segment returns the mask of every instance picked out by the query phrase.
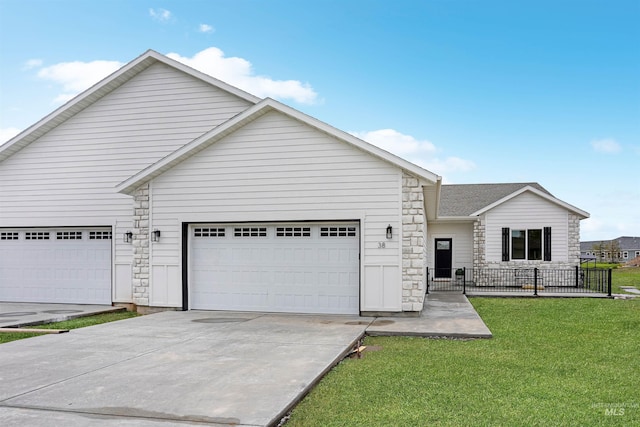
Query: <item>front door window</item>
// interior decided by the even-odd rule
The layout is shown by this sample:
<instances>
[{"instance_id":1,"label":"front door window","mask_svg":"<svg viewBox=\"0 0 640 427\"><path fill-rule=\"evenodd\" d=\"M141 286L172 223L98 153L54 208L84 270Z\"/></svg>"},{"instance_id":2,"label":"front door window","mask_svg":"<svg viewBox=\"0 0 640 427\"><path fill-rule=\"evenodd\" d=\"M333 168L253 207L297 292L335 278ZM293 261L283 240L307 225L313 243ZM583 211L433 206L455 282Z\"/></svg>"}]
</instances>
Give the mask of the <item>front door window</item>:
<instances>
[{"instance_id":1,"label":"front door window","mask_svg":"<svg viewBox=\"0 0 640 427\"><path fill-rule=\"evenodd\" d=\"M452 278L452 239L448 238L449 239L435 239L435 278Z\"/></svg>"}]
</instances>

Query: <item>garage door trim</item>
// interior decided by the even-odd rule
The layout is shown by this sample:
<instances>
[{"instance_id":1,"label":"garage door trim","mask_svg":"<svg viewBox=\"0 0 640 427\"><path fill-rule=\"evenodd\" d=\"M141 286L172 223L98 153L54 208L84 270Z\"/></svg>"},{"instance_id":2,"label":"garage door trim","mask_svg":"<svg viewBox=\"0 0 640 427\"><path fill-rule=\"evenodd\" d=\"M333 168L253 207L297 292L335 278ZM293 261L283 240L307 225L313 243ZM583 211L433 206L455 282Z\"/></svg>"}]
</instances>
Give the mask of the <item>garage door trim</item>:
<instances>
[{"instance_id":1,"label":"garage door trim","mask_svg":"<svg viewBox=\"0 0 640 427\"><path fill-rule=\"evenodd\" d=\"M15 252L16 260L7 260L3 268L8 278L15 277L21 285L8 281L9 286L2 291L2 300L20 302L35 302L94 304L111 304L113 299L113 248L114 244L112 226L20 226L0 228L0 245L4 244L4 250ZM11 268L10 265L18 265L22 268ZM11 249L12 242L16 244L15 249ZM30 277L24 275L31 270ZM27 262L27 255L32 262Z\"/></svg>"},{"instance_id":2,"label":"garage door trim","mask_svg":"<svg viewBox=\"0 0 640 427\"><path fill-rule=\"evenodd\" d=\"M272 231L279 225L285 228L289 227L330 226L354 226L356 235L352 234L348 237L355 237L357 241L357 295L353 295L357 298L357 310L359 314L361 307L361 285L362 275L361 252L363 236L361 220L355 219L342 219L338 220L299 220L285 221L281 220L273 221L210 221L182 222L182 310L189 310L193 308L192 282L194 261L192 257L194 233L196 228L203 226L202 228L210 228L214 226L227 227L227 237L237 231L228 226L246 226L242 228L253 228L261 226L273 227ZM322 237L329 237L336 238L335 230L331 230L332 235L326 234ZM202 233L216 233L216 230L203 230ZM281 230L282 233L295 232L300 230ZM261 230L253 230L255 234ZM277 236L269 236L271 240ZM280 237L295 237L282 235ZM310 237L308 236L295 236L299 237ZM242 230L246 233L251 231ZM345 230L340 231L344 234ZM259 238L256 234L254 237Z\"/></svg>"}]
</instances>

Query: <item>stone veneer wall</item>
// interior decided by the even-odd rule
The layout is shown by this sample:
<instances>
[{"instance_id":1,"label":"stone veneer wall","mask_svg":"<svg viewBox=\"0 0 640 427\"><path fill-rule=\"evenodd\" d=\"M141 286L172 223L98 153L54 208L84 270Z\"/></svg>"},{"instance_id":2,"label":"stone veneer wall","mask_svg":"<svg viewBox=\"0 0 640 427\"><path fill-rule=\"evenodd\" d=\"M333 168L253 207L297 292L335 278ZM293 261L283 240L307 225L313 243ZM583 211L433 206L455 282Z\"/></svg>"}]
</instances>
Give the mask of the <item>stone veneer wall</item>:
<instances>
[{"instance_id":1,"label":"stone veneer wall","mask_svg":"<svg viewBox=\"0 0 640 427\"><path fill-rule=\"evenodd\" d=\"M478 269L487 266L485 253L486 233L485 220L483 215L475 221L473 225L473 268Z\"/></svg>"},{"instance_id":2,"label":"stone veneer wall","mask_svg":"<svg viewBox=\"0 0 640 427\"><path fill-rule=\"evenodd\" d=\"M134 213L133 220L134 224L133 233L133 259L132 270L133 302L138 306L149 306L149 185L145 184L136 189L134 196Z\"/></svg>"},{"instance_id":3,"label":"stone veneer wall","mask_svg":"<svg viewBox=\"0 0 640 427\"><path fill-rule=\"evenodd\" d=\"M576 214L569 213L568 218L569 223L568 226L568 259L570 264L574 266L579 264L580 254L580 219Z\"/></svg>"},{"instance_id":4,"label":"stone veneer wall","mask_svg":"<svg viewBox=\"0 0 640 427\"><path fill-rule=\"evenodd\" d=\"M426 224L424 212L424 197L422 189L417 178L403 171L402 186L402 306L402 311L421 311L424 303L425 288L426 242Z\"/></svg>"}]
</instances>

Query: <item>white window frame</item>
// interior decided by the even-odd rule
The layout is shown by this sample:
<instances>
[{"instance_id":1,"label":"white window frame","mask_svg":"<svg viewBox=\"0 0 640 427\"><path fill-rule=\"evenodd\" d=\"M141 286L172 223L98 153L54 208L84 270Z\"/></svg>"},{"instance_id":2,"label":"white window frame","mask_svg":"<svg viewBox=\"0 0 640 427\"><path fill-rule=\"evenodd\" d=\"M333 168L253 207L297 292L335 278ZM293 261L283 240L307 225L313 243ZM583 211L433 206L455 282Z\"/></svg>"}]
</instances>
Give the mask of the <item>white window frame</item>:
<instances>
[{"instance_id":1,"label":"white window frame","mask_svg":"<svg viewBox=\"0 0 640 427\"><path fill-rule=\"evenodd\" d=\"M514 261L544 261L544 228L533 228L531 229L510 229L510 259ZM539 259L529 259L529 232L534 230L539 231L540 233L540 255ZM514 248L513 239L513 235L514 231L523 232L524 234L524 258L515 258L513 254Z\"/></svg>"}]
</instances>

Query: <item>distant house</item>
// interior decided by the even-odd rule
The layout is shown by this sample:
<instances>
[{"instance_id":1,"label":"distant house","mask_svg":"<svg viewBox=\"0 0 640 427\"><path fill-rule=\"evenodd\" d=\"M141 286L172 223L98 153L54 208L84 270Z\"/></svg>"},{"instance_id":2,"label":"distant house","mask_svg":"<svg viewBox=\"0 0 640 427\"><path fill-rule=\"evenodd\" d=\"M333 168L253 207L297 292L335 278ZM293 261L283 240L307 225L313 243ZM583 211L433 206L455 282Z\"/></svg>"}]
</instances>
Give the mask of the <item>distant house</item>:
<instances>
[{"instance_id":1,"label":"distant house","mask_svg":"<svg viewBox=\"0 0 640 427\"><path fill-rule=\"evenodd\" d=\"M604 262L626 262L640 256L640 237L621 236L615 239L598 241L585 241L580 243L580 250L581 256L594 257L599 261Z\"/></svg>"},{"instance_id":2,"label":"distant house","mask_svg":"<svg viewBox=\"0 0 640 427\"><path fill-rule=\"evenodd\" d=\"M144 310L150 308L356 314L418 312L422 309L426 287L426 267L434 267L449 278L456 267L531 266L552 267L577 265L579 254L579 222L589 214L554 197L538 184L441 185L440 176L274 100L261 99L150 50L50 114L0 147L0 301L100 304L132 304Z\"/></svg>"}]
</instances>

